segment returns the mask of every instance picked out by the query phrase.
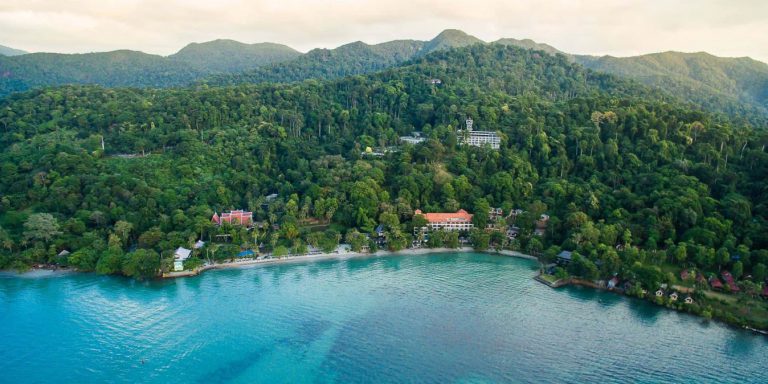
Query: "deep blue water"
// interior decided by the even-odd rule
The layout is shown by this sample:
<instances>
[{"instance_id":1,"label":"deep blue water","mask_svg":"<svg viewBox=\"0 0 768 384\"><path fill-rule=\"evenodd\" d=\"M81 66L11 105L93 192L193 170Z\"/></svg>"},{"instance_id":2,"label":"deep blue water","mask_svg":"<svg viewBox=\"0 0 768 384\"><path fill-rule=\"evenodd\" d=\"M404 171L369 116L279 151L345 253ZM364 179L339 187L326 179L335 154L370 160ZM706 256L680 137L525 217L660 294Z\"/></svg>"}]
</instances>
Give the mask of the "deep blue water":
<instances>
[{"instance_id":1,"label":"deep blue water","mask_svg":"<svg viewBox=\"0 0 768 384\"><path fill-rule=\"evenodd\" d=\"M443 383L541 382L606 383L648 382L723 383L768 382L768 339L622 296L578 288L551 289L532 280L536 266L530 261L500 256L466 253L355 259L210 271L196 278L144 283L120 278L81 274L41 278L0 276L0 383L46 382L269 383L337 382L344 383L426 382Z\"/></svg>"}]
</instances>

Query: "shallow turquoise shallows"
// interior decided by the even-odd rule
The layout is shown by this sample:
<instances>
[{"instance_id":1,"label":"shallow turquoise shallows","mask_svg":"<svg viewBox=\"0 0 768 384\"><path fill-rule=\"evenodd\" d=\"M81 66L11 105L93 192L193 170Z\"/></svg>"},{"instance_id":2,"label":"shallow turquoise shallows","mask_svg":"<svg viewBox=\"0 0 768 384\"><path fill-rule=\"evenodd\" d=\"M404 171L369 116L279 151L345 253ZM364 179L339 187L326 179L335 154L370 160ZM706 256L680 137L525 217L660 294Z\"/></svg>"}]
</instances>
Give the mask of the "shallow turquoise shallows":
<instances>
[{"instance_id":1,"label":"shallow turquoise shallows","mask_svg":"<svg viewBox=\"0 0 768 384\"><path fill-rule=\"evenodd\" d=\"M633 382L738 383L768 383L768 340L764 337L612 294L576 288L554 290L532 280L537 265L527 260L481 254L464 253L353 259L302 264L286 264L207 272L200 277L147 283L83 273L41 278L0 275L0 383L49 382L76 383L106 382L203 383L229 382L248 383L418 383L567 382L578 383Z\"/></svg>"}]
</instances>

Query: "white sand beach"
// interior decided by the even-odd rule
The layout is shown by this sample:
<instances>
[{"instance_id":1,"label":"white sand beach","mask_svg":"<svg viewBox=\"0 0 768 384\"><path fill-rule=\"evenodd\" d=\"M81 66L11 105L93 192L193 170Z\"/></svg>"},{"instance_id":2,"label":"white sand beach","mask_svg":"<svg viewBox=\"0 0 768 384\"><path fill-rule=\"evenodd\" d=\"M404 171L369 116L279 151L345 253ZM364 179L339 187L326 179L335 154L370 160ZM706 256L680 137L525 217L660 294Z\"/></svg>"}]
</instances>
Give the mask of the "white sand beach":
<instances>
[{"instance_id":1,"label":"white sand beach","mask_svg":"<svg viewBox=\"0 0 768 384\"><path fill-rule=\"evenodd\" d=\"M184 271L167 273L162 276L165 278L170 278L194 276L206 270L215 269L243 268L259 265L271 265L281 263L296 263L327 260L344 260L353 258L376 257L422 255L438 253L471 252L480 252L492 254L536 260L536 257L515 251L504 250L498 251L491 250L481 251L477 251L470 247L463 247L459 248L411 248L398 251L393 251L381 250L374 253L364 253L348 251L340 251L328 253L321 253L301 255L292 255L279 258L249 259L206 265L194 271Z\"/></svg>"}]
</instances>

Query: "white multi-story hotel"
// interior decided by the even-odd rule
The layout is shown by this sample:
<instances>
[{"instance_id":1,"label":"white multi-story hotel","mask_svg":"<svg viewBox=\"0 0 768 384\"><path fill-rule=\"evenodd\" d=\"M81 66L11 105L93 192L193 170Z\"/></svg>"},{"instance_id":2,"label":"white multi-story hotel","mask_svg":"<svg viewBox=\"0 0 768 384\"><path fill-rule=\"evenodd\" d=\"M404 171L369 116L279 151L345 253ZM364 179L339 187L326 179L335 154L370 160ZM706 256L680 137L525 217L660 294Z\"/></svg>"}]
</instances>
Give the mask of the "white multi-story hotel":
<instances>
[{"instance_id":1,"label":"white multi-story hotel","mask_svg":"<svg viewBox=\"0 0 768 384\"><path fill-rule=\"evenodd\" d=\"M427 225L424 229L435 230L462 231L468 231L474 228L472 221L473 215L468 213L465 210L461 209L454 213L423 213L420 209L413 212L417 215L423 215L427 221Z\"/></svg>"},{"instance_id":2,"label":"white multi-story hotel","mask_svg":"<svg viewBox=\"0 0 768 384\"><path fill-rule=\"evenodd\" d=\"M466 121L466 131L459 130L458 133L463 144L481 147L488 145L493 149L498 150L500 147L500 138L496 132L490 131L474 131L472 127L473 125L473 120L469 117Z\"/></svg>"}]
</instances>

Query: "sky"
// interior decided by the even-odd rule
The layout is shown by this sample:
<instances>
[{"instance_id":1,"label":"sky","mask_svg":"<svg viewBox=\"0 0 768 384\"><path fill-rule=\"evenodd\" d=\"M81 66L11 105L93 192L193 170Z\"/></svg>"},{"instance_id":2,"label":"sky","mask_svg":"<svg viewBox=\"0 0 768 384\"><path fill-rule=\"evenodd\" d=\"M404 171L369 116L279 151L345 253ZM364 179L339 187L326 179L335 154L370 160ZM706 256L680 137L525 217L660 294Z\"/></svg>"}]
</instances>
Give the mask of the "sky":
<instances>
[{"instance_id":1,"label":"sky","mask_svg":"<svg viewBox=\"0 0 768 384\"><path fill-rule=\"evenodd\" d=\"M489 42L503 37L528 38L551 45L567 53L624 56L672 50L688 52L706 51L719 56L737 57L748 56L768 63L768 0L417 0L127 0L1 0L0 5L0 44L32 52L78 53L129 49L164 55L172 54L191 42L201 42L224 38L250 43L270 41L285 44L304 52L314 48L333 48L346 43L359 40L372 44L397 39L429 40L446 28L459 29Z\"/></svg>"}]
</instances>

